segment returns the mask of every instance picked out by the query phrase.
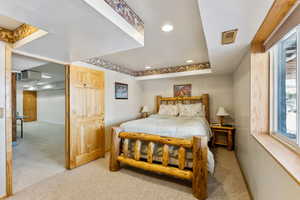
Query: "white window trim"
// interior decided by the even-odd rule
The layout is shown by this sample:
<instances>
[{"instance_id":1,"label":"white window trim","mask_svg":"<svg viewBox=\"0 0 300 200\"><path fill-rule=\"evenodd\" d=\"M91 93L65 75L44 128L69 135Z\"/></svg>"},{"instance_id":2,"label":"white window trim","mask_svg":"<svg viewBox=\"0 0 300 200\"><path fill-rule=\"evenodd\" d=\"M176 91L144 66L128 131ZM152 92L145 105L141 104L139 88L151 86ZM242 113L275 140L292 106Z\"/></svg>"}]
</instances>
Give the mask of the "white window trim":
<instances>
[{"instance_id":1,"label":"white window trim","mask_svg":"<svg viewBox=\"0 0 300 200\"><path fill-rule=\"evenodd\" d=\"M277 81L278 63L276 58L275 55L278 55L278 45L275 45L270 52L270 107L270 124L269 126L271 135L291 148L298 153L300 153L300 123L297 123L297 141L295 142L292 141L287 138L281 134L275 131L278 127L277 118L278 111L277 104L275 101L277 101L277 90L273 88L278 88L277 85ZM285 40L291 36L292 34L297 33L297 117L296 121L299 122L300 118L300 26L299 24L296 28L291 31L284 37L279 41L281 41Z\"/></svg>"},{"instance_id":2,"label":"white window trim","mask_svg":"<svg viewBox=\"0 0 300 200\"><path fill-rule=\"evenodd\" d=\"M298 148L300 145L300 122L299 124L300 116L300 26L298 25L295 29L295 30L297 33L297 120L297 136L298 134L297 140Z\"/></svg>"}]
</instances>

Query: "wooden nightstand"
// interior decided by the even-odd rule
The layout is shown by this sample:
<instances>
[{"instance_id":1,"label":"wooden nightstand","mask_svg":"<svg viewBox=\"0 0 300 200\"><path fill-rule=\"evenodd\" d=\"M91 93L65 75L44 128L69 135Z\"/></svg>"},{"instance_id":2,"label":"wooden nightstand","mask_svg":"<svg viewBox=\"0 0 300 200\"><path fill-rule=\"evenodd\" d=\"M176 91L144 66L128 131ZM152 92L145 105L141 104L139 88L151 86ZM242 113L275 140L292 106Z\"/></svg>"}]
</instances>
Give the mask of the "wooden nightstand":
<instances>
[{"instance_id":1,"label":"wooden nightstand","mask_svg":"<svg viewBox=\"0 0 300 200\"><path fill-rule=\"evenodd\" d=\"M212 143L213 147L216 145L221 145L226 146L228 150L233 150L234 144L234 140L235 128L233 127L214 126L211 126L211 129L213 133L213 138Z\"/></svg>"}]
</instances>

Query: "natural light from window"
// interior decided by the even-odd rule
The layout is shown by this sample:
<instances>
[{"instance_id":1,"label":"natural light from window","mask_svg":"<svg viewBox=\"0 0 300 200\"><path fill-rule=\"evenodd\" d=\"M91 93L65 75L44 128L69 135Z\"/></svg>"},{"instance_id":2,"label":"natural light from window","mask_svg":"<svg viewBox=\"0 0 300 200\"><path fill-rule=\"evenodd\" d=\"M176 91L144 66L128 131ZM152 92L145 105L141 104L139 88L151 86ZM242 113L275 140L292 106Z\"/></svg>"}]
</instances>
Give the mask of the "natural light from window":
<instances>
[{"instance_id":1,"label":"natural light from window","mask_svg":"<svg viewBox=\"0 0 300 200\"><path fill-rule=\"evenodd\" d=\"M294 144L299 145L298 117L299 98L298 96L300 87L298 86L299 84L299 65L298 61L299 49L299 27L297 27L290 32L274 46L272 50L273 64L273 69L270 71L273 71L273 89L274 93L273 98L273 107L272 132L279 136L290 143Z\"/></svg>"}]
</instances>

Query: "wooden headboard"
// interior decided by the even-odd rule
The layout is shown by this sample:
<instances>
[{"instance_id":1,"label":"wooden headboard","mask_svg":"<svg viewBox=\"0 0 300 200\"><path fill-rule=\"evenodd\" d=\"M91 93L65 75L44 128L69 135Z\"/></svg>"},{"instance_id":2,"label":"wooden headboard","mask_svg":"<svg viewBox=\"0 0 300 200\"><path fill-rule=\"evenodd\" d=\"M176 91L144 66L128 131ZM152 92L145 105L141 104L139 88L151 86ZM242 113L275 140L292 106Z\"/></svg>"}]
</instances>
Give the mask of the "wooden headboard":
<instances>
[{"instance_id":1,"label":"wooden headboard","mask_svg":"<svg viewBox=\"0 0 300 200\"><path fill-rule=\"evenodd\" d=\"M157 96L156 103L157 106L156 107L157 112L159 112L159 108L161 104L179 104L177 103L188 104L198 103L201 102L205 107L205 112L207 121L210 122L209 104L209 96L208 94L204 94L200 96L184 97L167 97Z\"/></svg>"}]
</instances>

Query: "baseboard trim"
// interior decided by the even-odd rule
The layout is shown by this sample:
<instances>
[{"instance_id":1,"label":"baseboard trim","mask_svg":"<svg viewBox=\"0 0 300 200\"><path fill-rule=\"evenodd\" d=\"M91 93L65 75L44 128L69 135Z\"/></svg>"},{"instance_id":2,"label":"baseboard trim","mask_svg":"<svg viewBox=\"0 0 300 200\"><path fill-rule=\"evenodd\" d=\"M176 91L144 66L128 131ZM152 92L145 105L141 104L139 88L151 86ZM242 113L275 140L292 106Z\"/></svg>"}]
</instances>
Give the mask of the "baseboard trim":
<instances>
[{"instance_id":1,"label":"baseboard trim","mask_svg":"<svg viewBox=\"0 0 300 200\"><path fill-rule=\"evenodd\" d=\"M9 196L6 195L2 195L1 197L0 195L0 200L3 200Z\"/></svg>"},{"instance_id":2,"label":"baseboard trim","mask_svg":"<svg viewBox=\"0 0 300 200\"><path fill-rule=\"evenodd\" d=\"M250 196L250 199L252 200L254 199L251 191L250 188L249 184L247 180L244 172L242 168L241 167L240 161L236 153L236 151L234 151L234 154L238 164L240 170L244 181L246 185L246 187Z\"/></svg>"},{"instance_id":3,"label":"baseboard trim","mask_svg":"<svg viewBox=\"0 0 300 200\"><path fill-rule=\"evenodd\" d=\"M35 122L40 122L45 123L59 125L65 125L64 121L61 123L50 121L38 120Z\"/></svg>"}]
</instances>

